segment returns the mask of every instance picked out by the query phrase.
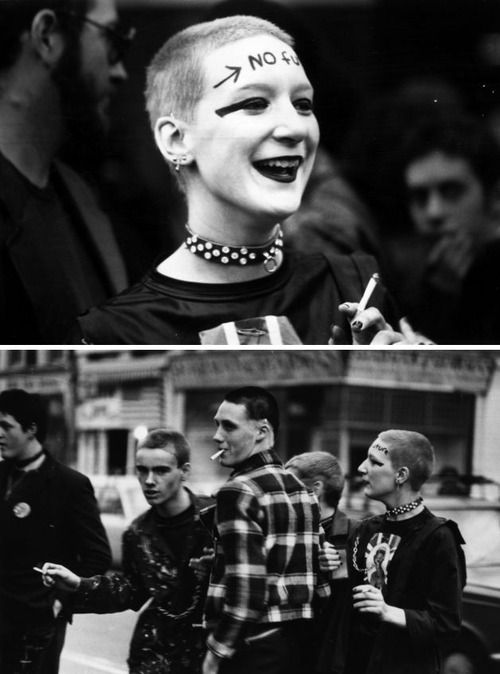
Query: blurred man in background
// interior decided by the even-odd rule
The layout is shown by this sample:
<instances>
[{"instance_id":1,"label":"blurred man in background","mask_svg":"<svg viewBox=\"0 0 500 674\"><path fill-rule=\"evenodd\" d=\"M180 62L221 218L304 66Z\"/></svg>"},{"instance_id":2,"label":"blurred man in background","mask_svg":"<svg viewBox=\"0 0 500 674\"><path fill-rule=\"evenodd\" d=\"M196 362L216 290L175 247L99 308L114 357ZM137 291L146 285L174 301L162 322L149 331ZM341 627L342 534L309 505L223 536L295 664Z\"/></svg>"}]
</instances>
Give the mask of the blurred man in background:
<instances>
[{"instance_id":1,"label":"blurred man in background","mask_svg":"<svg viewBox=\"0 0 500 674\"><path fill-rule=\"evenodd\" d=\"M75 171L55 158L65 147L68 154L76 154L83 149L91 158L96 148L102 148L109 124L109 106L116 89L127 77L122 58L133 34L120 29L114 0L0 0L0 246L0 311L3 318L0 336L1 343L61 343L65 337L68 322L91 305L101 302L126 286L127 280L121 253L110 223L100 208L90 188Z\"/></svg>"}]
</instances>

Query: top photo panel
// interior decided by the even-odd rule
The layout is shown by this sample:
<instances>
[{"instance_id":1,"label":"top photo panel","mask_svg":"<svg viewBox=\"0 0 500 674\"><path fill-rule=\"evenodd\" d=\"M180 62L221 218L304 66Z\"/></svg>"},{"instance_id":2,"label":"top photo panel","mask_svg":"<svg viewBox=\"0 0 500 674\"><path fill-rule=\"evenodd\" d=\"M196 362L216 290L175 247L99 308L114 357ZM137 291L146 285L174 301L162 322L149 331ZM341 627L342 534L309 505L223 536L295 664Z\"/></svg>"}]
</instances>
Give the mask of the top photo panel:
<instances>
[{"instance_id":1,"label":"top photo panel","mask_svg":"<svg viewBox=\"0 0 500 674\"><path fill-rule=\"evenodd\" d=\"M433 0L191 0L1 0L0 15L0 346L32 345L285 346L406 346L499 345L500 339L500 4L494 0L454 0L452 14L447 3Z\"/></svg>"}]
</instances>

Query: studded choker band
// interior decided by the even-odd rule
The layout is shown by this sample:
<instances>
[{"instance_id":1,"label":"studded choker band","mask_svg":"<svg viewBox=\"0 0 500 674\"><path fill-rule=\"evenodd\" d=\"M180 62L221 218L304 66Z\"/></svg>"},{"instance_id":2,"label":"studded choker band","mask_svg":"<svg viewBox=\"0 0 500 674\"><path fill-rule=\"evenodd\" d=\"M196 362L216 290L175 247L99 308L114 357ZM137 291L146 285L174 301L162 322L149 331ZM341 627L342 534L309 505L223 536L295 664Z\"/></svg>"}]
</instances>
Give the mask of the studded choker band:
<instances>
[{"instance_id":1,"label":"studded choker band","mask_svg":"<svg viewBox=\"0 0 500 674\"><path fill-rule=\"evenodd\" d=\"M221 244L205 239L194 233L186 226L188 233L184 243L185 247L192 253L208 261L224 265L232 265L241 266L262 264L267 272L271 273L275 271L278 265L277 256L283 245L283 234L279 224L276 236L269 242L261 246L233 246Z\"/></svg>"},{"instance_id":2,"label":"studded choker band","mask_svg":"<svg viewBox=\"0 0 500 674\"><path fill-rule=\"evenodd\" d=\"M391 508L386 510L385 516L389 518L395 518L400 515L410 512L415 509L423 502L423 498L420 496L413 501L409 503Z\"/></svg>"}]
</instances>

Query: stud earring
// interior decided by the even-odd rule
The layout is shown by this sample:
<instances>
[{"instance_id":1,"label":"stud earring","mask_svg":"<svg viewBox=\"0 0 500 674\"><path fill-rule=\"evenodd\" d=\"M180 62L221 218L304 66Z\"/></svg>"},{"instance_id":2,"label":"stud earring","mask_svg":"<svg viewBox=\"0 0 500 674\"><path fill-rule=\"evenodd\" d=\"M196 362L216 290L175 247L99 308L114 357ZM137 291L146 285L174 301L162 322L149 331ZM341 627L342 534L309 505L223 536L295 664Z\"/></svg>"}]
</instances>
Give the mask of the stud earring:
<instances>
[{"instance_id":1,"label":"stud earring","mask_svg":"<svg viewBox=\"0 0 500 674\"><path fill-rule=\"evenodd\" d=\"M187 162L187 156L185 155L178 155L174 157L173 162L175 166L175 172L179 172L181 164L183 164Z\"/></svg>"}]
</instances>

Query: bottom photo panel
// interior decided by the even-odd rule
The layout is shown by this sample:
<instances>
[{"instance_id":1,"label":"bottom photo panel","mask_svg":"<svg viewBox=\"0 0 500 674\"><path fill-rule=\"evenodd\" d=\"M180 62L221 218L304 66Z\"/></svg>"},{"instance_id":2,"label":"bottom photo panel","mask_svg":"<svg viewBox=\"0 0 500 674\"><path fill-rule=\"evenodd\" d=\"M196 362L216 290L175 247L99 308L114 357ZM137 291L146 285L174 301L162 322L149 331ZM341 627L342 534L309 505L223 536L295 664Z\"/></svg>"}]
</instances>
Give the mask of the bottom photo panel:
<instances>
[{"instance_id":1,"label":"bottom photo panel","mask_svg":"<svg viewBox=\"0 0 500 674\"><path fill-rule=\"evenodd\" d=\"M326 674L494 674L500 667L500 350L440 350L432 348L419 350L331 349L320 350L0 349L0 672L11 674Z\"/></svg>"}]
</instances>

